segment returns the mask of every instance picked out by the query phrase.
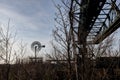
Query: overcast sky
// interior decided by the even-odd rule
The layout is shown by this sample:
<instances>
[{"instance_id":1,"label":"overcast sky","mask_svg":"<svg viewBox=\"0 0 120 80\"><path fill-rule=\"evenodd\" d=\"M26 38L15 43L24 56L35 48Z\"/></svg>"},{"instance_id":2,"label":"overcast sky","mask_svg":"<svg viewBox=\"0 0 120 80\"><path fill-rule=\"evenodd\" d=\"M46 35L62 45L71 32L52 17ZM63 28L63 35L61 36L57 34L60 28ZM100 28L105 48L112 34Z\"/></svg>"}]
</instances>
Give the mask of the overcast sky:
<instances>
[{"instance_id":1,"label":"overcast sky","mask_svg":"<svg viewBox=\"0 0 120 80\"><path fill-rule=\"evenodd\" d=\"M17 32L17 37L18 39L22 39L24 42L28 43L28 46L30 46L30 44L34 41L40 41L41 43L46 45L46 48L43 50L46 50L50 47L48 46L50 39L51 41L51 33L54 26L54 20L55 8L52 2L52 0L0 0L0 24L7 24L10 17L10 26L14 26Z\"/></svg>"},{"instance_id":2,"label":"overcast sky","mask_svg":"<svg viewBox=\"0 0 120 80\"><path fill-rule=\"evenodd\" d=\"M30 44L34 41L40 41L41 43L46 45L45 49L41 50L44 52L49 50L49 42L52 38L51 39L52 30L54 26L55 22L54 23L55 12L56 10L52 2L52 0L0 0L0 24L7 24L9 19L10 19L10 26L14 26L16 31L17 31L17 37L20 41L21 38L25 43L28 43L28 48L30 51ZM119 38L119 35L116 36ZM54 0L57 1L59 0Z\"/></svg>"}]
</instances>

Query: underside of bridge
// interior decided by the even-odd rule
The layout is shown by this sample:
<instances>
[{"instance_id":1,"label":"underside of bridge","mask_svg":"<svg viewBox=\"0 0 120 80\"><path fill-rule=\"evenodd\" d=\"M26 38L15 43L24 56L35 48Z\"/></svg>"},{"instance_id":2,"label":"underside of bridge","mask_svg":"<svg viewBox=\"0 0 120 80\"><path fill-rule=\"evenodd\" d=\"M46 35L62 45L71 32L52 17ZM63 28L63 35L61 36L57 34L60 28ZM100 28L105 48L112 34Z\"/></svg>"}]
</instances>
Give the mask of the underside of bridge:
<instances>
[{"instance_id":1,"label":"underside of bridge","mask_svg":"<svg viewBox=\"0 0 120 80\"><path fill-rule=\"evenodd\" d=\"M97 18L100 13L100 12L102 9L102 8L104 5L106 1L107 0L82 0L81 3L80 13L79 16L78 31L78 37L79 43L83 43L83 41L86 41L88 35L92 29L93 28L93 24L94 24Z\"/></svg>"},{"instance_id":2,"label":"underside of bridge","mask_svg":"<svg viewBox=\"0 0 120 80\"><path fill-rule=\"evenodd\" d=\"M120 14L119 5L116 0L73 0L73 4L72 7L76 7L76 10L71 9L71 12L74 12L70 14L73 16L71 16L73 20L78 24L74 25L73 26L74 30L73 31L76 35L77 33L77 42L80 44L86 41L87 43L96 44L100 43L102 41L108 36L113 33L113 32L119 28L120 24L119 21L120 23Z\"/></svg>"}]
</instances>

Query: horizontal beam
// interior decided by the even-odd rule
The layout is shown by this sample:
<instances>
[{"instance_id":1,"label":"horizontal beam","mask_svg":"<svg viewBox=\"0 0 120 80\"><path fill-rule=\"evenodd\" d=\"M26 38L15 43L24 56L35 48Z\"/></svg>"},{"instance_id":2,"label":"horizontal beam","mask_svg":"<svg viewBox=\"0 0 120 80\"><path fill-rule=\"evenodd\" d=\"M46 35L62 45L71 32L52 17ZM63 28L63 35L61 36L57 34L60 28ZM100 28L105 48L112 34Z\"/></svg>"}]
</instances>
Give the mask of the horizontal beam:
<instances>
[{"instance_id":1,"label":"horizontal beam","mask_svg":"<svg viewBox=\"0 0 120 80\"><path fill-rule=\"evenodd\" d=\"M120 17L117 17L115 21L109 26L109 28L102 33L97 36L96 37L93 42L95 44L97 44L101 42L107 37L120 27Z\"/></svg>"}]
</instances>

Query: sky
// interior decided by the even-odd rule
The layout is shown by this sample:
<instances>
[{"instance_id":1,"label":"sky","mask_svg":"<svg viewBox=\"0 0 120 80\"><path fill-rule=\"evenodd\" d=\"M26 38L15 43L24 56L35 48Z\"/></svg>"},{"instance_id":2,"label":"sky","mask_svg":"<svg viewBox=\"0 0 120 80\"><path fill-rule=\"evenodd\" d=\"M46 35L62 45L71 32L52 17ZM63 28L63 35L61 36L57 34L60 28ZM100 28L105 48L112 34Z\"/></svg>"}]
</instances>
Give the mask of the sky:
<instances>
[{"instance_id":1,"label":"sky","mask_svg":"<svg viewBox=\"0 0 120 80\"><path fill-rule=\"evenodd\" d=\"M53 4L52 0L0 0L0 24L5 25L7 24L9 19L10 19L10 26L13 26L15 29L17 33L17 39L22 40L23 42L28 44L28 50L30 50L30 46L33 41L40 41L41 43L42 44L46 46L42 51L43 52L50 51L48 50L50 46L49 47L49 43L52 38L52 30L54 27L55 8ZM31 52L27 55L31 54L29 55L34 54Z\"/></svg>"},{"instance_id":2,"label":"sky","mask_svg":"<svg viewBox=\"0 0 120 80\"><path fill-rule=\"evenodd\" d=\"M0 0L0 25L5 25L7 24L9 19L10 19L10 26L13 26L15 29L17 33L17 38L18 40L22 40L25 43L27 43L27 46L28 50L27 55L29 56L33 55L33 53L30 48L31 48L31 43L34 41L40 41L41 43L42 44L46 46L44 49L41 49L40 54L48 52L49 53L51 46L50 47L50 42L52 39L52 29L54 28L55 22L54 20L55 16L56 9L52 1L52 0ZM117 39L119 39L119 34L117 34ZM58 0L54 0L57 3L59 3Z\"/></svg>"}]
</instances>

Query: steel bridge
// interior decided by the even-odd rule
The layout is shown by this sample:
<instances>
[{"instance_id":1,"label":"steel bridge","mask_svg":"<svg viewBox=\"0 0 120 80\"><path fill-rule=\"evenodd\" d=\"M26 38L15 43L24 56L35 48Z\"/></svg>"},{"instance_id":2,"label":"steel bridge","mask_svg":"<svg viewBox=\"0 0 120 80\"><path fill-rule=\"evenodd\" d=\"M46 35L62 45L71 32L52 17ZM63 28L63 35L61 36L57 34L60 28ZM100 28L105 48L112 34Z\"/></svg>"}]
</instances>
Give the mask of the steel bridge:
<instances>
[{"instance_id":1,"label":"steel bridge","mask_svg":"<svg viewBox=\"0 0 120 80\"><path fill-rule=\"evenodd\" d=\"M84 68L88 66L86 66L86 59L89 58L87 52L86 45L89 44L99 44L101 42L115 31L120 27L120 1L118 0L71 0L70 10L69 14L70 22L70 33L72 38L73 50L73 54L75 54L75 58L77 63L76 65L76 69L78 69L79 64L78 59L78 57L81 57L82 59L82 63L83 65L81 70L84 70L82 74L83 74L82 80L88 80L83 78L85 78L84 72L85 73L88 71ZM77 73L76 76L79 76L79 73ZM79 80L79 79L80 78L76 79Z\"/></svg>"},{"instance_id":2,"label":"steel bridge","mask_svg":"<svg viewBox=\"0 0 120 80\"><path fill-rule=\"evenodd\" d=\"M118 0L71 0L70 10L69 14L70 22L70 32L73 46L73 50L74 54L80 55L82 58L90 56L87 54L87 52L86 45L91 44L98 44L108 37L110 35L120 27L120 1ZM90 54L90 55L94 55L95 54Z\"/></svg>"},{"instance_id":3,"label":"steel bridge","mask_svg":"<svg viewBox=\"0 0 120 80\"><path fill-rule=\"evenodd\" d=\"M72 30L75 36L77 35L77 36L75 41L79 43L79 44L82 43L82 39L84 38L84 41L87 41L87 43L97 44L104 40L105 38L111 34L120 27L120 1L118 0L72 0L71 9L70 13L71 15L70 17L73 22L71 28L71 32Z\"/></svg>"}]
</instances>

